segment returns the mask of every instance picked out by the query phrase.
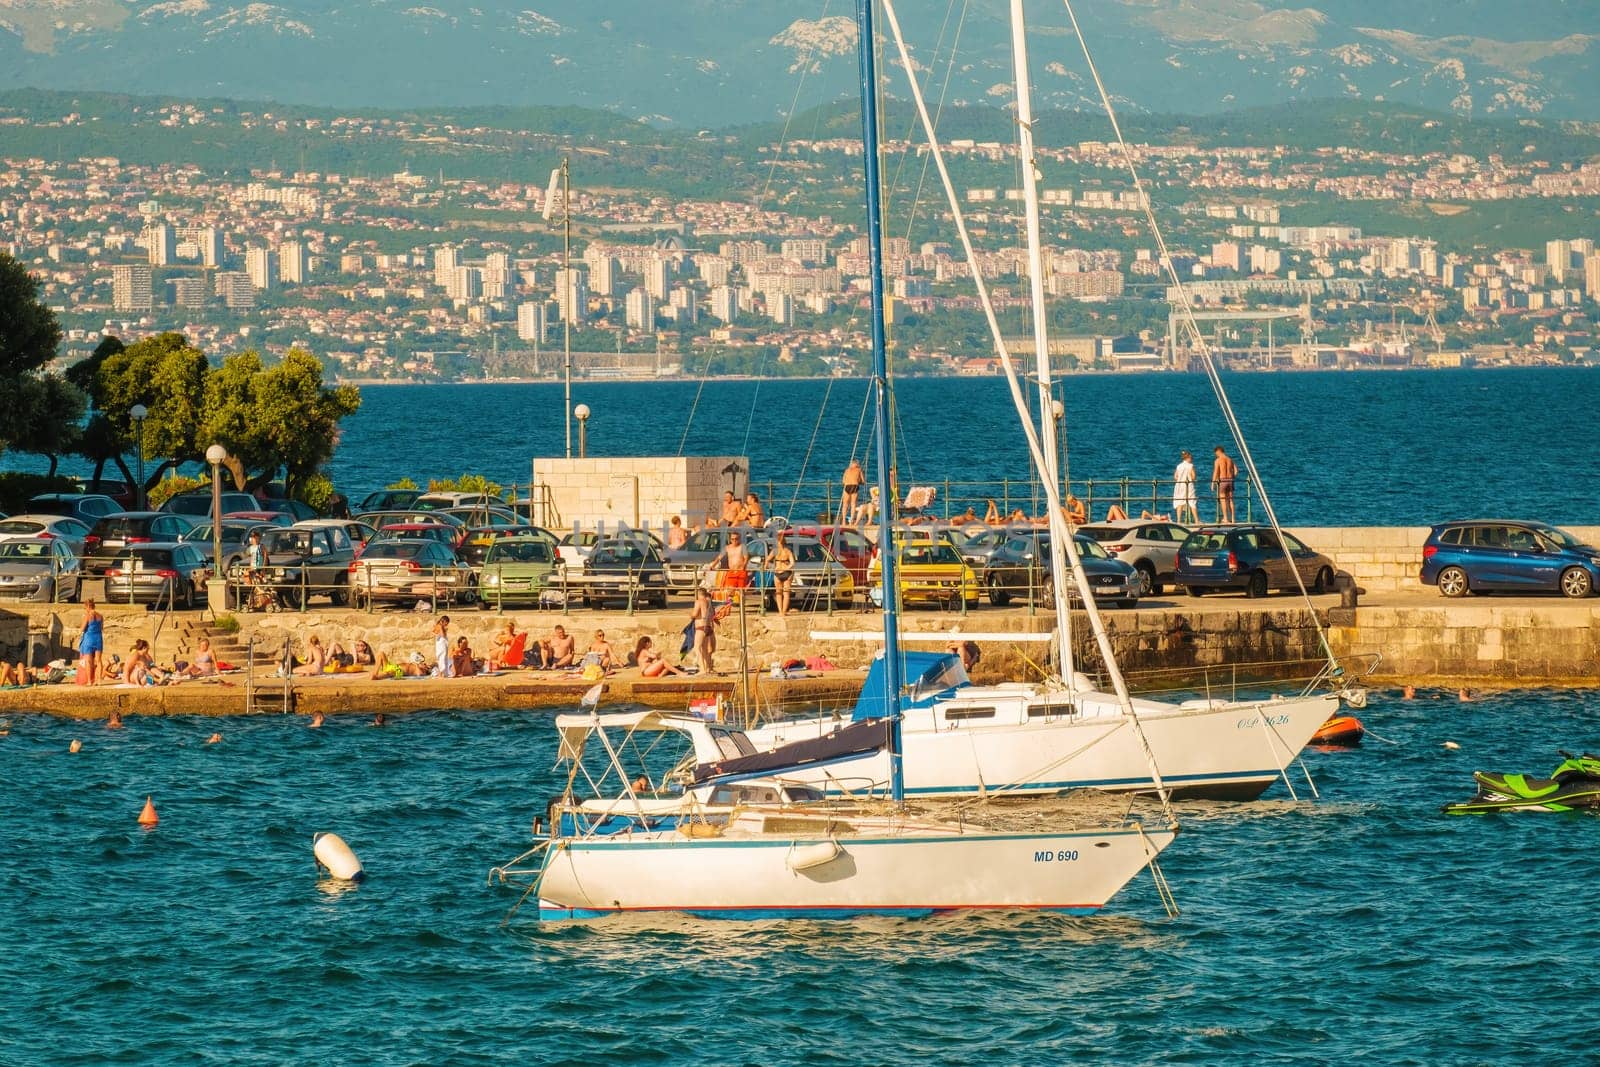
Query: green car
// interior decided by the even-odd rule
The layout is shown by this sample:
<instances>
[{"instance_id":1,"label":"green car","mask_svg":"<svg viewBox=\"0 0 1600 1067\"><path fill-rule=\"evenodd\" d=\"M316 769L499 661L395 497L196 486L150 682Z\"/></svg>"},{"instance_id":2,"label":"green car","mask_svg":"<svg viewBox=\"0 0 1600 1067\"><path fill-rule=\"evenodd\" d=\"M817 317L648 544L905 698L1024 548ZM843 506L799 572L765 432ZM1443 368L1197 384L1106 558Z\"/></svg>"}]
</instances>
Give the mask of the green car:
<instances>
[{"instance_id":1,"label":"green car","mask_svg":"<svg viewBox=\"0 0 1600 1067\"><path fill-rule=\"evenodd\" d=\"M558 561L549 539L541 536L521 535L495 539L490 545L482 563L479 582L480 606L486 609L504 604L528 603L538 605L545 590L560 587Z\"/></svg>"}]
</instances>

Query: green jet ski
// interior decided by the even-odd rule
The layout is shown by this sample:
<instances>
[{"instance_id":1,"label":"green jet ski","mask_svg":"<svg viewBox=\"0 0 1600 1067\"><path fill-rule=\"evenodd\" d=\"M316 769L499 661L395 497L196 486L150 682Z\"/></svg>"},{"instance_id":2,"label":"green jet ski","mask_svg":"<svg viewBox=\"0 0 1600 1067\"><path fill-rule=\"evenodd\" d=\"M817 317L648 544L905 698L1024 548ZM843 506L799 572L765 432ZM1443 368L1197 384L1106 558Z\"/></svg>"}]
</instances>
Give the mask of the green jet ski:
<instances>
[{"instance_id":1,"label":"green jet ski","mask_svg":"<svg viewBox=\"0 0 1600 1067\"><path fill-rule=\"evenodd\" d=\"M1589 754L1577 756L1561 750L1562 761L1547 778L1536 778L1520 773L1475 772L1474 776L1479 793L1473 800L1445 805L1443 811L1447 814L1465 815L1509 811L1540 811L1563 812L1600 809L1600 756Z\"/></svg>"}]
</instances>

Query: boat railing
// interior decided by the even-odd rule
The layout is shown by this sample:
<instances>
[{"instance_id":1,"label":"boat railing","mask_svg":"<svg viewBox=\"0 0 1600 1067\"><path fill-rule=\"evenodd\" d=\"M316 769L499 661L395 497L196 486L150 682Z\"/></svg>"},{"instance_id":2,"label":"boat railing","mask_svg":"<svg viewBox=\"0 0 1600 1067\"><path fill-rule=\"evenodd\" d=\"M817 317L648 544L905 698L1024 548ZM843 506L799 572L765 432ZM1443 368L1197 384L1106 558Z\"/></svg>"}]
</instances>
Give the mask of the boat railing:
<instances>
[{"instance_id":1,"label":"boat railing","mask_svg":"<svg viewBox=\"0 0 1600 1067\"><path fill-rule=\"evenodd\" d=\"M1224 664L1123 671L1130 693L1135 696L1171 702L1181 699L1236 700L1260 696L1289 685L1299 692L1310 692L1319 689L1342 690L1370 675L1377 667L1379 658L1375 653L1346 657L1334 665L1324 658L1284 659L1239 662ZM1109 679L1091 671L1088 676L1097 687L1108 687Z\"/></svg>"}]
</instances>

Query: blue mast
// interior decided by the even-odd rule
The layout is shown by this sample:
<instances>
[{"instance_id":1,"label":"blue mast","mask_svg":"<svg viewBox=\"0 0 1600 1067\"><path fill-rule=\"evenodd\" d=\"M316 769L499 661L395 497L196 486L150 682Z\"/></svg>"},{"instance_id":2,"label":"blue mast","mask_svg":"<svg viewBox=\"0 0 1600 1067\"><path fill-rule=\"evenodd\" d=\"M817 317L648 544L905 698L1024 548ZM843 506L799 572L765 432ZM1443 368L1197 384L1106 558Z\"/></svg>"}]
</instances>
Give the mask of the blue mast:
<instances>
[{"instance_id":1,"label":"blue mast","mask_svg":"<svg viewBox=\"0 0 1600 1067\"><path fill-rule=\"evenodd\" d=\"M860 68L866 220L869 249L869 272L871 287L872 377L874 388L874 424L876 439L876 473L880 502L878 543L884 606L883 610L885 710L891 721L891 796L896 803L904 802L900 702L902 683L899 653L897 607L898 596L897 557L892 532L896 503L889 475L893 460L890 448L879 175L879 135L876 112L877 86L873 0L856 0L856 14Z\"/></svg>"}]
</instances>

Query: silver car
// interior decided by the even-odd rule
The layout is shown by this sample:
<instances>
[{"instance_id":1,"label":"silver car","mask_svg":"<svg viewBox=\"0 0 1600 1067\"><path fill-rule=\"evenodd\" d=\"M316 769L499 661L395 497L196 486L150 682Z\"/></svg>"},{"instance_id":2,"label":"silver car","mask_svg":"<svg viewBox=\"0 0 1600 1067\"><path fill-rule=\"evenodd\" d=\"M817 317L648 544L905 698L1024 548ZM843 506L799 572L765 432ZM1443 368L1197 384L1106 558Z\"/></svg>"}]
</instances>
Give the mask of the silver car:
<instances>
[{"instance_id":1,"label":"silver car","mask_svg":"<svg viewBox=\"0 0 1600 1067\"><path fill-rule=\"evenodd\" d=\"M790 587L791 598L797 603L817 607L832 599L838 607L850 607L854 597L854 582L849 570L815 537L791 536L785 539L795 559ZM773 603L774 574L766 564L767 557L775 548L775 539L764 535L749 542L750 569L754 586L762 589L769 604Z\"/></svg>"},{"instance_id":2,"label":"silver car","mask_svg":"<svg viewBox=\"0 0 1600 1067\"><path fill-rule=\"evenodd\" d=\"M1096 523L1080 527L1077 532L1100 543L1111 556L1133 566L1143 578L1146 595L1160 595L1166 583L1175 583L1176 552L1190 534L1188 527L1163 519L1131 519Z\"/></svg>"},{"instance_id":3,"label":"silver car","mask_svg":"<svg viewBox=\"0 0 1600 1067\"><path fill-rule=\"evenodd\" d=\"M79 560L62 538L10 537L0 542L0 598L12 598L40 602L62 602L74 600L78 597L81 572Z\"/></svg>"},{"instance_id":4,"label":"silver car","mask_svg":"<svg viewBox=\"0 0 1600 1067\"><path fill-rule=\"evenodd\" d=\"M81 555L85 538L91 527L80 519L52 514L23 514L11 516L0 522L0 537L22 536L63 539L75 555Z\"/></svg>"}]
</instances>

